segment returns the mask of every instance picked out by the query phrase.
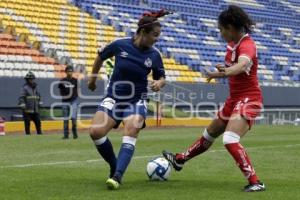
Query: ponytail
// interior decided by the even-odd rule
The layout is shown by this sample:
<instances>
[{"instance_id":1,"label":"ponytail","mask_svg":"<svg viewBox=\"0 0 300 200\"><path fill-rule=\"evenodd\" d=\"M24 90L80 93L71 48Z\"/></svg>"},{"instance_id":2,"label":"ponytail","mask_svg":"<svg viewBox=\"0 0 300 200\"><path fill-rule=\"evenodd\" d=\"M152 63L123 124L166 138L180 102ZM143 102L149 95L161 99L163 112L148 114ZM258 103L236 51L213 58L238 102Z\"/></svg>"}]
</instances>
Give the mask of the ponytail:
<instances>
[{"instance_id":1,"label":"ponytail","mask_svg":"<svg viewBox=\"0 0 300 200\"><path fill-rule=\"evenodd\" d=\"M142 29L146 29L145 30L147 33L151 31L152 30L154 26L161 26L160 21L159 23L158 19L166 15L172 14L172 12L162 9L159 11L151 11L153 12L148 11L144 12L138 23L138 27L137 31L138 35Z\"/></svg>"}]
</instances>

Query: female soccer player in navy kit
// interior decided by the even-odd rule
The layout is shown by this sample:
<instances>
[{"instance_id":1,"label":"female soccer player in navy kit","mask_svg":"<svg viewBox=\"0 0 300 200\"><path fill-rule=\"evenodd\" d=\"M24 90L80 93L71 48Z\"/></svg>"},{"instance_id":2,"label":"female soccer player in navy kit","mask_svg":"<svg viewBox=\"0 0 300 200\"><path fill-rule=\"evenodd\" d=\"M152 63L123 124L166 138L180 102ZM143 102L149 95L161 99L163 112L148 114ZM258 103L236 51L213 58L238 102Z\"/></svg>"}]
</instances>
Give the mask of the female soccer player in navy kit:
<instances>
[{"instance_id":1,"label":"female soccer player in navy kit","mask_svg":"<svg viewBox=\"0 0 300 200\"><path fill-rule=\"evenodd\" d=\"M110 166L110 177L106 182L108 189L118 189L123 175L133 155L138 134L141 129L145 127L145 122L147 110L146 104L147 94L147 76L152 70L153 80L150 85L152 91L159 91L165 84L165 73L162 59L160 53L153 45L158 41L161 31L161 25L157 19L169 13L162 10L158 12L146 12L138 22L138 28L134 37L121 39L114 41L98 52L98 55L95 61L92 72L93 77L89 79L88 88L94 91L96 87L96 78L103 61L111 57L115 56L115 67L107 88L106 97L102 100L92 121L92 125L90 131L90 135L96 146L99 153ZM117 159L114 153L113 148L111 143L106 135L113 128L117 128L122 121L124 124L124 130L122 144Z\"/></svg>"},{"instance_id":2,"label":"female soccer player in navy kit","mask_svg":"<svg viewBox=\"0 0 300 200\"><path fill-rule=\"evenodd\" d=\"M223 141L224 145L236 162L238 166L248 180L249 184L242 189L246 192L265 191L265 186L258 178L250 161L249 157L244 148L240 143L240 138L245 135L253 123L255 118L260 112L262 108L262 93L257 80L257 73L258 61L255 42L251 38L249 34L254 23L244 11L237 6L229 6L229 8L221 13L218 18L218 23L221 35L228 43L225 59L225 66L217 65L218 71L214 72L207 70L207 77L209 82L212 78L229 77L230 96L227 99L223 108L218 113L218 117L212 121L210 125L205 129L202 137L197 140L188 148L186 152L182 153L173 154L169 152L163 151L164 157L169 160L177 171L181 170L185 162L194 157L206 151L212 144L217 137L223 134Z\"/></svg>"}]
</instances>

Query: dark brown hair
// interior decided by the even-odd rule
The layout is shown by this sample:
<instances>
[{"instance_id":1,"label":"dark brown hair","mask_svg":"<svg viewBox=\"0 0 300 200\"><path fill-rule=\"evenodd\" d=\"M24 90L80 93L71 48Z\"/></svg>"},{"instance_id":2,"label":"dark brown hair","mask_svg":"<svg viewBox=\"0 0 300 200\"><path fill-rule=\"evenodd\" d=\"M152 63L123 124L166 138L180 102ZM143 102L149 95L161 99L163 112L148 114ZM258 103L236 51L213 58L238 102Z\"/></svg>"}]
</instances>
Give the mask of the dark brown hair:
<instances>
[{"instance_id":1,"label":"dark brown hair","mask_svg":"<svg viewBox=\"0 0 300 200\"><path fill-rule=\"evenodd\" d=\"M221 12L218 18L218 23L223 27L227 28L229 26L227 25L232 25L235 29L239 31L243 31L247 33L251 33L252 29L253 28L255 24L249 16L243 9L239 7L234 5L230 5L227 9Z\"/></svg>"},{"instance_id":2,"label":"dark brown hair","mask_svg":"<svg viewBox=\"0 0 300 200\"><path fill-rule=\"evenodd\" d=\"M172 12L167 11L163 9L159 10L161 11L154 12L156 11L150 12L148 12L148 11L144 13L143 14L138 23L137 33L138 35L143 28L147 34L148 33L156 26L162 27L159 21L158 22L158 18L162 17L169 14L172 14Z\"/></svg>"}]
</instances>

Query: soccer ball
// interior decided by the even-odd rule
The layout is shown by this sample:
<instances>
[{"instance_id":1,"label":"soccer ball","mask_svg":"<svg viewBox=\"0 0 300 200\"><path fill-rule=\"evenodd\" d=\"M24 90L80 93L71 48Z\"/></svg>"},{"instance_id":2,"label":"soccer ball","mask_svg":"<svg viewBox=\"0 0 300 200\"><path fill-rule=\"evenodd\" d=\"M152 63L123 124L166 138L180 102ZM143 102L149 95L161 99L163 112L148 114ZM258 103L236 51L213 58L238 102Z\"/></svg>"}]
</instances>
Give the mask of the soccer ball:
<instances>
[{"instance_id":1,"label":"soccer ball","mask_svg":"<svg viewBox=\"0 0 300 200\"><path fill-rule=\"evenodd\" d=\"M153 159L148 162L146 172L150 180L161 181L165 181L169 178L171 170L171 166L169 162L164 158L163 157L159 157Z\"/></svg>"}]
</instances>

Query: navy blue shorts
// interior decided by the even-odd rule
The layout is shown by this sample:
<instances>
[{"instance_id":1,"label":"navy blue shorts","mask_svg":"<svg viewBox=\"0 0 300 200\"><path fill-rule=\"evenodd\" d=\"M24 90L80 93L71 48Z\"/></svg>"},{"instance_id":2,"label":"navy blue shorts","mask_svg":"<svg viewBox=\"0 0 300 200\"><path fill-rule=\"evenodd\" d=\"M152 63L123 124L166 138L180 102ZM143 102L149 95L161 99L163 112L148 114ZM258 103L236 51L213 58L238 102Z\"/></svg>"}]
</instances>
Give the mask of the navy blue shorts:
<instances>
[{"instance_id":1,"label":"navy blue shorts","mask_svg":"<svg viewBox=\"0 0 300 200\"><path fill-rule=\"evenodd\" d=\"M103 99L98 107L97 111L102 111L104 112L116 122L116 126L113 128L118 128L118 127L123 120L125 118L131 115L141 115L146 121L147 111L147 100L141 100L134 102L119 102L109 97L107 97ZM146 127L145 121L142 128Z\"/></svg>"}]
</instances>

